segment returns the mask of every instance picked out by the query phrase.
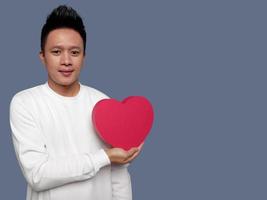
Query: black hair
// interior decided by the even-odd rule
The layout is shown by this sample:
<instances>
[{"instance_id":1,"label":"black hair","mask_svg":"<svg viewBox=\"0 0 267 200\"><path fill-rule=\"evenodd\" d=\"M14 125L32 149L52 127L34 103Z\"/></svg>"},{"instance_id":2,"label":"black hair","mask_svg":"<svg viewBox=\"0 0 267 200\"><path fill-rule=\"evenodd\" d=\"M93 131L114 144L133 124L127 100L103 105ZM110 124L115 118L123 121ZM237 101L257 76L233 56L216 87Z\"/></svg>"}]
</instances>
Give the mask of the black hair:
<instances>
[{"instance_id":1,"label":"black hair","mask_svg":"<svg viewBox=\"0 0 267 200\"><path fill-rule=\"evenodd\" d=\"M69 28L74 30L78 32L82 38L83 40L84 49L84 53L85 55L86 43L86 33L84 25L82 19L78 13L72 7L64 5L61 5L56 8L47 16L46 23L43 25L41 33L41 51L45 52L44 51L44 49L48 34L52 31L59 28Z\"/></svg>"}]
</instances>

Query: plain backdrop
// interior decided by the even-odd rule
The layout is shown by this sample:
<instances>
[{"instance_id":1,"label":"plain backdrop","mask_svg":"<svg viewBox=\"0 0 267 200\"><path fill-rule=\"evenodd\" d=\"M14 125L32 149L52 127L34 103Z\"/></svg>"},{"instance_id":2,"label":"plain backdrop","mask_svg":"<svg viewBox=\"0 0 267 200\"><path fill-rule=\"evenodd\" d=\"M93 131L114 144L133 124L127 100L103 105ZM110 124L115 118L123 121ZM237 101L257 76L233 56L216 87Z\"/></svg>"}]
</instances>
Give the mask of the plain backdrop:
<instances>
[{"instance_id":1,"label":"plain backdrop","mask_svg":"<svg viewBox=\"0 0 267 200\"><path fill-rule=\"evenodd\" d=\"M45 1L21 1L8 0L0 2L0 92L0 199L26 199L26 183L17 163L10 135L9 116L9 104L13 95L19 91L46 82L47 74L38 57L40 42L40 31L46 17L52 9L60 4L67 4L74 7L83 17L88 36L86 62L80 79L82 83L96 88L110 96L120 100L131 95L142 95L151 100L155 110L155 119L153 127L141 154L129 168L132 179L134 200L157 200L168 199L191 200L256 200L267 199L267 180L266 143L267 139L266 50L267 22L266 1L250 0L209 0L172 0L131 0Z\"/></svg>"}]
</instances>

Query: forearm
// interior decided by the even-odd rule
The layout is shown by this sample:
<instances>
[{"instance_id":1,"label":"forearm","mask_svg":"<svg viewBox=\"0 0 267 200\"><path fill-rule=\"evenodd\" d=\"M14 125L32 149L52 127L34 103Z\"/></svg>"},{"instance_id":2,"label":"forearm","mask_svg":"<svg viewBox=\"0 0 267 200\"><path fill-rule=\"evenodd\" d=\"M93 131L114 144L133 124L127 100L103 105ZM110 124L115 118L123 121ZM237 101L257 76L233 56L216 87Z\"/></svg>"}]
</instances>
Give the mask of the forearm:
<instances>
[{"instance_id":1,"label":"forearm","mask_svg":"<svg viewBox=\"0 0 267 200\"><path fill-rule=\"evenodd\" d=\"M35 191L41 191L53 188L67 184L72 182L81 181L88 179L94 176L98 172L100 168L110 163L103 150L101 150L94 154L83 154L61 157L56 157L52 158L47 154L39 154L31 155L20 155L19 158L20 165L27 181L30 185Z\"/></svg>"}]
</instances>

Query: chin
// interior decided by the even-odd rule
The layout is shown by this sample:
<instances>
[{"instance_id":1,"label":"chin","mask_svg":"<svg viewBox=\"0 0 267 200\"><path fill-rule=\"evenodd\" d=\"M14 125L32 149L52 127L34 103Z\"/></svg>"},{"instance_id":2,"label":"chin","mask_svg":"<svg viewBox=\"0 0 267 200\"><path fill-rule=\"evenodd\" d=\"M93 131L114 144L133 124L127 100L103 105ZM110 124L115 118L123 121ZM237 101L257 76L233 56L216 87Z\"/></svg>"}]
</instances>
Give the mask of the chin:
<instances>
[{"instance_id":1,"label":"chin","mask_svg":"<svg viewBox=\"0 0 267 200\"><path fill-rule=\"evenodd\" d=\"M72 81L74 80L60 80L62 81L57 81L56 83L57 85L65 87L70 86L76 83L78 81L76 80Z\"/></svg>"},{"instance_id":2,"label":"chin","mask_svg":"<svg viewBox=\"0 0 267 200\"><path fill-rule=\"evenodd\" d=\"M74 82L64 82L60 85L65 86L69 86L74 85L76 81L72 81Z\"/></svg>"},{"instance_id":3,"label":"chin","mask_svg":"<svg viewBox=\"0 0 267 200\"><path fill-rule=\"evenodd\" d=\"M59 85L57 86L67 87L73 85L78 82L78 79L74 77L65 78L61 77L57 77L56 79L56 77L52 78L51 77L49 78L53 85Z\"/></svg>"}]
</instances>

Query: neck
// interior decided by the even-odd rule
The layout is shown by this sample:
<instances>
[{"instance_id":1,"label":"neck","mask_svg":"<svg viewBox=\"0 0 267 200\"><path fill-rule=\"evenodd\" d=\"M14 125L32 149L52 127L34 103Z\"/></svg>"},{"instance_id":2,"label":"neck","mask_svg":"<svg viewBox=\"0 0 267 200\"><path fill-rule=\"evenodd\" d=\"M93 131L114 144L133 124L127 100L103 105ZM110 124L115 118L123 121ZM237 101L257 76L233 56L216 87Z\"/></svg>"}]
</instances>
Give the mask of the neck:
<instances>
[{"instance_id":1,"label":"neck","mask_svg":"<svg viewBox=\"0 0 267 200\"><path fill-rule=\"evenodd\" d=\"M77 79L77 81L76 81L70 85L61 85L57 84L50 80L48 80L48 83L49 87L57 93L63 96L70 97L72 97L77 95L80 89L80 85Z\"/></svg>"}]
</instances>

